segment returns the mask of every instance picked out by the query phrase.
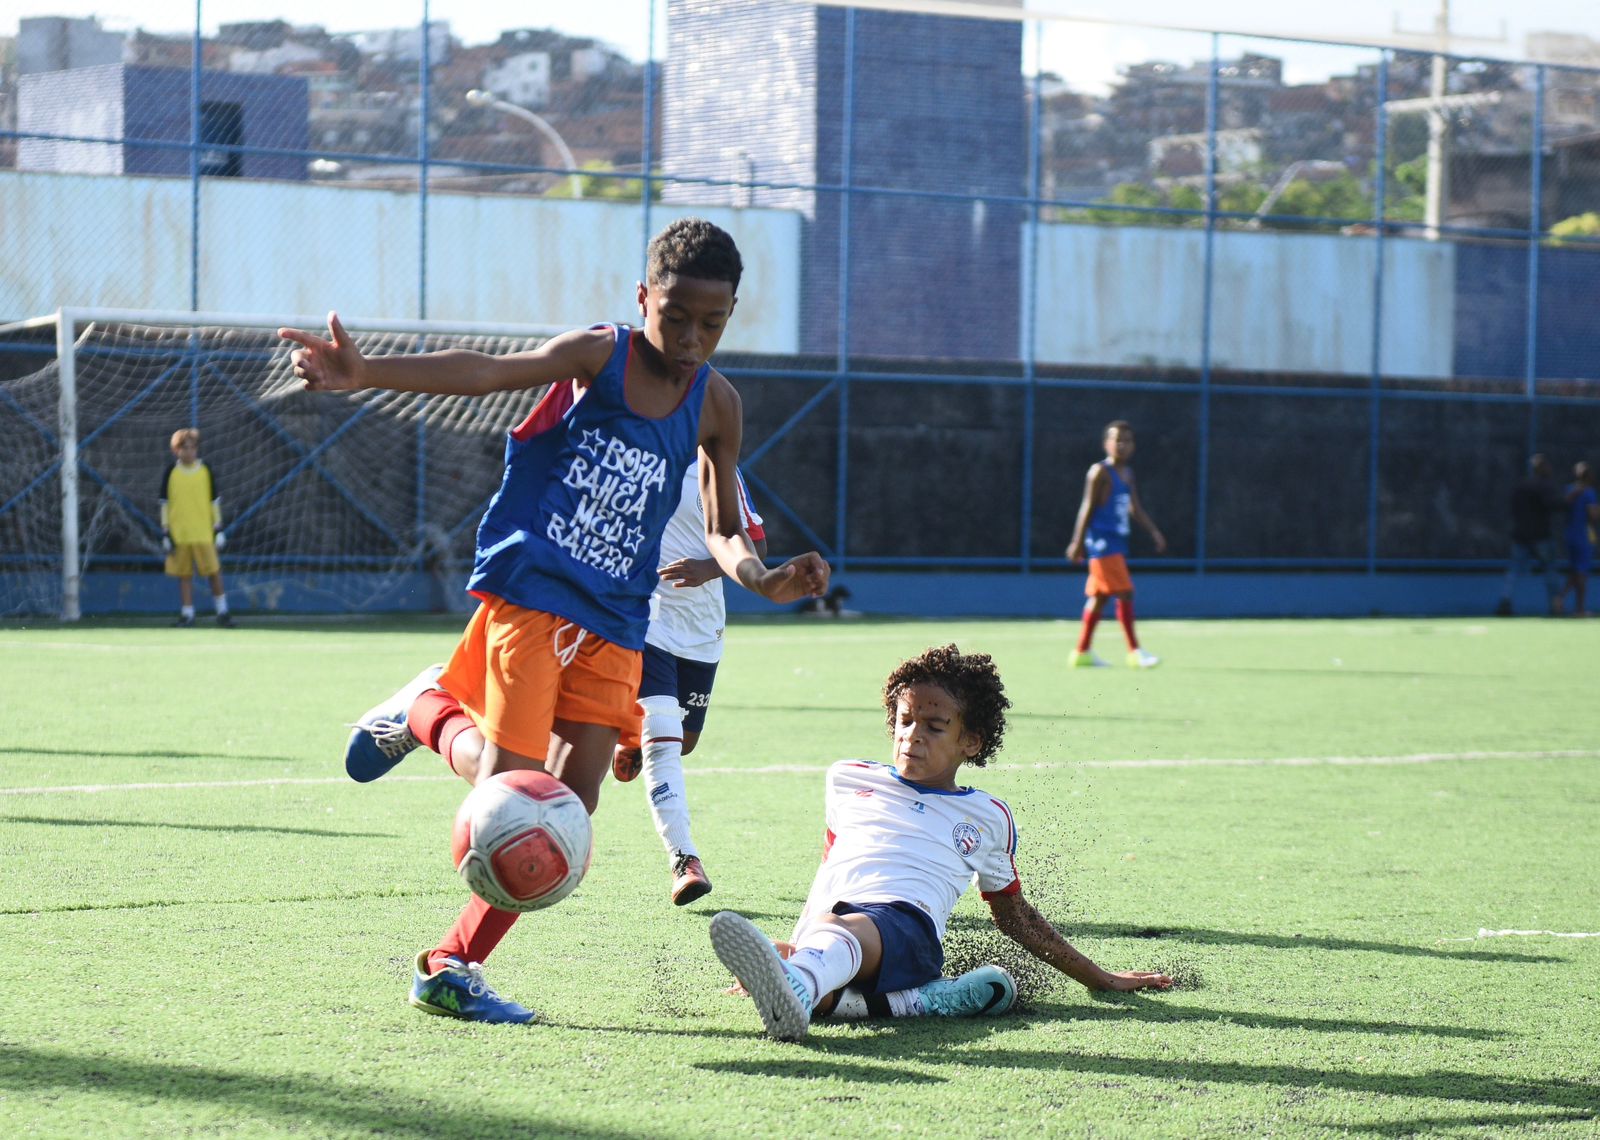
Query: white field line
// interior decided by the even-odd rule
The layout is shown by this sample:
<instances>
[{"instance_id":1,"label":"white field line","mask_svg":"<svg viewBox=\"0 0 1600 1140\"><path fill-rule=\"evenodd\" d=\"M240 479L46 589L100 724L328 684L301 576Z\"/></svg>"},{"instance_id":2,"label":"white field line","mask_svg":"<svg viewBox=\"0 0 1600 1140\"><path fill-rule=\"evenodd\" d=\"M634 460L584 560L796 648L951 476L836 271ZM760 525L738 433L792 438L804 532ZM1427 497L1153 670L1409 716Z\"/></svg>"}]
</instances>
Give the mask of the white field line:
<instances>
[{"instance_id":1,"label":"white field line","mask_svg":"<svg viewBox=\"0 0 1600 1140\"><path fill-rule=\"evenodd\" d=\"M1331 756L1327 757L1140 759L1043 762L1009 767L1038 770L1241 767L1386 766L1475 761L1533 761L1600 757L1600 750L1558 750L1550 751L1429 753L1388 756ZM351 782L345 777L285 777L260 779L72 785L0 788L0 796L71 794L94 794L129 791L291 786L346 785ZM686 774L698 776L819 775L827 769L823 764L782 764L747 767L687 767ZM454 781L458 777L443 775L396 775L385 777L384 783L409 782L417 783Z\"/></svg>"},{"instance_id":2,"label":"white field line","mask_svg":"<svg viewBox=\"0 0 1600 1140\"><path fill-rule=\"evenodd\" d=\"M1477 935L1459 938L1441 939L1440 942L1472 942L1480 939L1502 937L1533 937L1542 936L1560 938L1600 938L1600 932L1557 932L1549 930L1490 930L1486 928L1480 928Z\"/></svg>"}]
</instances>

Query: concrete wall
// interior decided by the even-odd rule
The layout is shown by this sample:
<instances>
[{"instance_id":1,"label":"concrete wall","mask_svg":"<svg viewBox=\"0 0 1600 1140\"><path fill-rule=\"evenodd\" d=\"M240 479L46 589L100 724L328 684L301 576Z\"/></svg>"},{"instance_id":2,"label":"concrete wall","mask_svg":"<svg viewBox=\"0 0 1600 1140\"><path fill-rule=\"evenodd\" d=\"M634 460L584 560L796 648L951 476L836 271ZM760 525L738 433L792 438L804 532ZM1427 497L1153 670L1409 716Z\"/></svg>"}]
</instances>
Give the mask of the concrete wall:
<instances>
[{"instance_id":1,"label":"concrete wall","mask_svg":"<svg viewBox=\"0 0 1600 1140\"><path fill-rule=\"evenodd\" d=\"M1040 294L1034 343L1039 362L1197 368L1201 363L1205 294L1205 233L1171 228L1046 226L1039 233L1037 270ZM1371 372L1377 246L1371 239L1338 236L1222 233L1215 237L1211 364L1218 369L1364 374ZM1452 244L1396 239L1384 243L1382 372L1389 375L1444 378L1452 375L1455 335L1456 250Z\"/></svg>"},{"instance_id":2,"label":"concrete wall","mask_svg":"<svg viewBox=\"0 0 1600 1140\"><path fill-rule=\"evenodd\" d=\"M200 309L258 313L318 313L333 305L356 316L412 318L421 312L418 198L414 193L236 179L207 179L201 185ZM640 270L645 222L636 204L435 193L429 199L426 314L431 318L564 325L634 317L633 288ZM36 315L65 304L177 309L189 307L190 187L187 180L0 172L0 321ZM1199 367L1204 308L1204 235L1190 230L1058 225L1039 230L1037 357L1041 362L1133 367ZM1353 237L1269 234L1216 235L1212 364L1224 369L1365 374L1371 370L1376 243ZM747 264L739 312L723 345L729 351L792 353L802 348L805 222L795 211L679 205L652 208L651 232L682 214L701 213L736 233ZM1477 319L1457 329L1458 249L1450 244L1395 239L1385 242L1382 367L1391 376L1450 377L1458 340L1490 337ZM921 277L901 288L875 278L876 289L857 292L908 313L922 313L932 286ZM1522 344L1525 307L1505 317L1508 360ZM1013 227L1012 249L1024 249L1029 231ZM857 254L882 269L865 246Z\"/></svg>"},{"instance_id":3,"label":"concrete wall","mask_svg":"<svg viewBox=\"0 0 1600 1140\"><path fill-rule=\"evenodd\" d=\"M255 313L316 314L334 306L351 316L407 318L420 312L419 202L417 194L212 178L201 183L200 309ZM433 193L430 197L426 316L434 319L576 326L604 319L635 320L634 286L641 272L645 220L635 205ZM188 180L0 172L0 321L38 315L66 304L181 310L190 307L190 185ZM722 344L729 351L794 352L798 345L798 216L784 211L657 207L649 214L652 233L680 215L699 212L737 235L746 266L738 314Z\"/></svg>"}]
</instances>

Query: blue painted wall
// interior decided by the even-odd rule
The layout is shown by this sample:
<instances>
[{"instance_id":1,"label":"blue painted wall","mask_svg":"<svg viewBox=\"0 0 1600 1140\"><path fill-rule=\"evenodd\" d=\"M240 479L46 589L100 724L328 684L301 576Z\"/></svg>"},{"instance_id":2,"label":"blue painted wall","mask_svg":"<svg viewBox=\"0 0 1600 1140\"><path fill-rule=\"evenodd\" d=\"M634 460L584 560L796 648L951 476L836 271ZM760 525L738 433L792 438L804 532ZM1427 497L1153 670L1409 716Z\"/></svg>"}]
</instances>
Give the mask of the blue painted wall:
<instances>
[{"instance_id":1,"label":"blue painted wall","mask_svg":"<svg viewBox=\"0 0 1600 1140\"><path fill-rule=\"evenodd\" d=\"M307 82L301 78L202 71L200 102L238 104L242 117L241 144L250 147L303 151L309 148L309 99ZM129 139L161 140L187 143L191 135L191 71L177 68L124 67L123 93L126 119L125 132ZM125 156L126 174L190 175L189 149L130 146ZM271 155L243 153L239 177L286 180L307 180L307 158L302 154Z\"/></svg>"},{"instance_id":2,"label":"blue painted wall","mask_svg":"<svg viewBox=\"0 0 1600 1140\"><path fill-rule=\"evenodd\" d=\"M711 5L675 0L670 4L662 158L666 172L688 178L778 180L825 187L816 191L667 184L664 199L797 208L807 220L802 249L801 350L830 354L838 347L842 255L848 242L850 351L860 354L1011 360L1018 356L1021 273L1019 232L1026 213L1016 204L944 200L937 195L1026 195L1028 124L1021 63L1022 27L1010 22L920 17L860 9L814 8L752 0ZM853 19L853 67L846 60L847 29ZM856 190L848 198L832 190L847 180Z\"/></svg>"},{"instance_id":3,"label":"blue painted wall","mask_svg":"<svg viewBox=\"0 0 1600 1140\"><path fill-rule=\"evenodd\" d=\"M1454 372L1456 376L1519 379L1526 375L1528 250L1517 246L1462 243L1456 247L1456 353ZM1536 375L1542 379L1600 379L1596 310L1600 303L1600 250L1547 247L1539 249Z\"/></svg>"}]
</instances>

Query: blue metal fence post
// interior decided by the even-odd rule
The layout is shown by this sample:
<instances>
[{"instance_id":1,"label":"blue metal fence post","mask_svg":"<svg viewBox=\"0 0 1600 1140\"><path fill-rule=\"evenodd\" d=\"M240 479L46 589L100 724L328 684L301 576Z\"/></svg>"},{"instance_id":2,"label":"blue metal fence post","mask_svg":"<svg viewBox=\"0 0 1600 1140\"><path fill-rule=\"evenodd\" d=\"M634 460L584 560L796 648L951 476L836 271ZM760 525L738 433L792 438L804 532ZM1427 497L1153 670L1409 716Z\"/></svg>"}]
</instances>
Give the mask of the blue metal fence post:
<instances>
[{"instance_id":1,"label":"blue metal fence post","mask_svg":"<svg viewBox=\"0 0 1600 1140\"><path fill-rule=\"evenodd\" d=\"M1207 547L1211 394L1211 355L1213 320L1216 226L1217 218L1216 179L1220 73L1220 35L1213 33L1205 112L1206 147L1205 152L1205 176L1206 190L1202 308L1202 335L1198 424L1195 548L1195 567L1197 576L1205 576Z\"/></svg>"},{"instance_id":2,"label":"blue metal fence post","mask_svg":"<svg viewBox=\"0 0 1600 1140\"><path fill-rule=\"evenodd\" d=\"M419 55L419 85L420 95L418 108L419 122L418 156L419 160L419 272L417 313L419 321L427 318L428 214L429 210L428 191L430 153L429 126L431 111L430 13L428 0L422 0L421 41Z\"/></svg>"},{"instance_id":3,"label":"blue metal fence post","mask_svg":"<svg viewBox=\"0 0 1600 1140\"><path fill-rule=\"evenodd\" d=\"M1375 260L1371 370L1369 378L1369 432L1366 571L1370 576L1377 572L1379 449L1380 445L1383 311L1385 284L1387 190L1387 111L1389 70L1391 53L1385 49L1381 54L1377 76L1376 145L1376 177L1374 195Z\"/></svg>"},{"instance_id":4,"label":"blue metal fence post","mask_svg":"<svg viewBox=\"0 0 1600 1140\"><path fill-rule=\"evenodd\" d=\"M1531 165L1531 203L1528 233L1525 362L1525 395L1527 402L1527 455L1538 451L1539 423L1539 409L1537 376L1539 289L1541 246L1544 229L1542 200L1543 181L1544 120L1547 68L1541 64L1535 71L1535 97Z\"/></svg>"},{"instance_id":5,"label":"blue metal fence post","mask_svg":"<svg viewBox=\"0 0 1600 1140\"><path fill-rule=\"evenodd\" d=\"M422 0L419 61L419 217L418 320L426 320L428 313L428 235L430 166L431 152L429 129L431 118L431 17L429 0ZM420 396L416 432L414 538L417 570L425 570L427 555L425 538L426 514L426 463L427 445L426 408L428 396Z\"/></svg>"},{"instance_id":6,"label":"blue metal fence post","mask_svg":"<svg viewBox=\"0 0 1600 1140\"><path fill-rule=\"evenodd\" d=\"M849 357L851 187L853 135L856 9L852 7L845 10L844 68L842 100L840 220L839 240L837 353L835 381L838 393L835 524L835 570L845 570L848 554L848 483L850 388L848 373Z\"/></svg>"},{"instance_id":7,"label":"blue metal fence post","mask_svg":"<svg viewBox=\"0 0 1600 1140\"><path fill-rule=\"evenodd\" d=\"M1030 572L1033 496L1033 476L1036 426L1036 347L1038 242L1041 224L1042 80L1042 41L1044 30L1042 23L1034 23L1034 83L1029 136L1029 213L1028 248L1023 268L1022 359L1024 373L1021 476L1020 567L1024 576Z\"/></svg>"},{"instance_id":8,"label":"blue metal fence post","mask_svg":"<svg viewBox=\"0 0 1600 1140\"><path fill-rule=\"evenodd\" d=\"M201 94L203 47L201 32L203 0L196 0L192 41L189 160L191 188L190 311L199 311L199 292L201 188L200 171L201 136Z\"/></svg>"},{"instance_id":9,"label":"blue metal fence post","mask_svg":"<svg viewBox=\"0 0 1600 1140\"><path fill-rule=\"evenodd\" d=\"M641 203L642 232L640 279L646 281L648 274L648 248L651 237L651 217L653 145L652 133L654 117L654 81L656 70L655 18L656 0L651 0L648 9L647 54L644 77L643 105Z\"/></svg>"}]
</instances>

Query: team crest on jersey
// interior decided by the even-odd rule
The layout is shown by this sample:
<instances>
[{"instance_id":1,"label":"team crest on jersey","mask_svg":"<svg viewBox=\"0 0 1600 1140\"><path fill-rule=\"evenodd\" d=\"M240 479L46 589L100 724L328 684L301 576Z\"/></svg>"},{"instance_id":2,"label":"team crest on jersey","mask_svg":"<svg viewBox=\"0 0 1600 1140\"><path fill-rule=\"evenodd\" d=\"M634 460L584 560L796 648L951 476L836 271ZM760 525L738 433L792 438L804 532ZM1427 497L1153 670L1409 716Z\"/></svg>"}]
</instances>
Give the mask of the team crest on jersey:
<instances>
[{"instance_id":1,"label":"team crest on jersey","mask_svg":"<svg viewBox=\"0 0 1600 1140\"><path fill-rule=\"evenodd\" d=\"M981 841L981 834L976 826L969 822L963 821L955 825L952 836L954 845L963 857L969 857L979 848Z\"/></svg>"}]
</instances>

